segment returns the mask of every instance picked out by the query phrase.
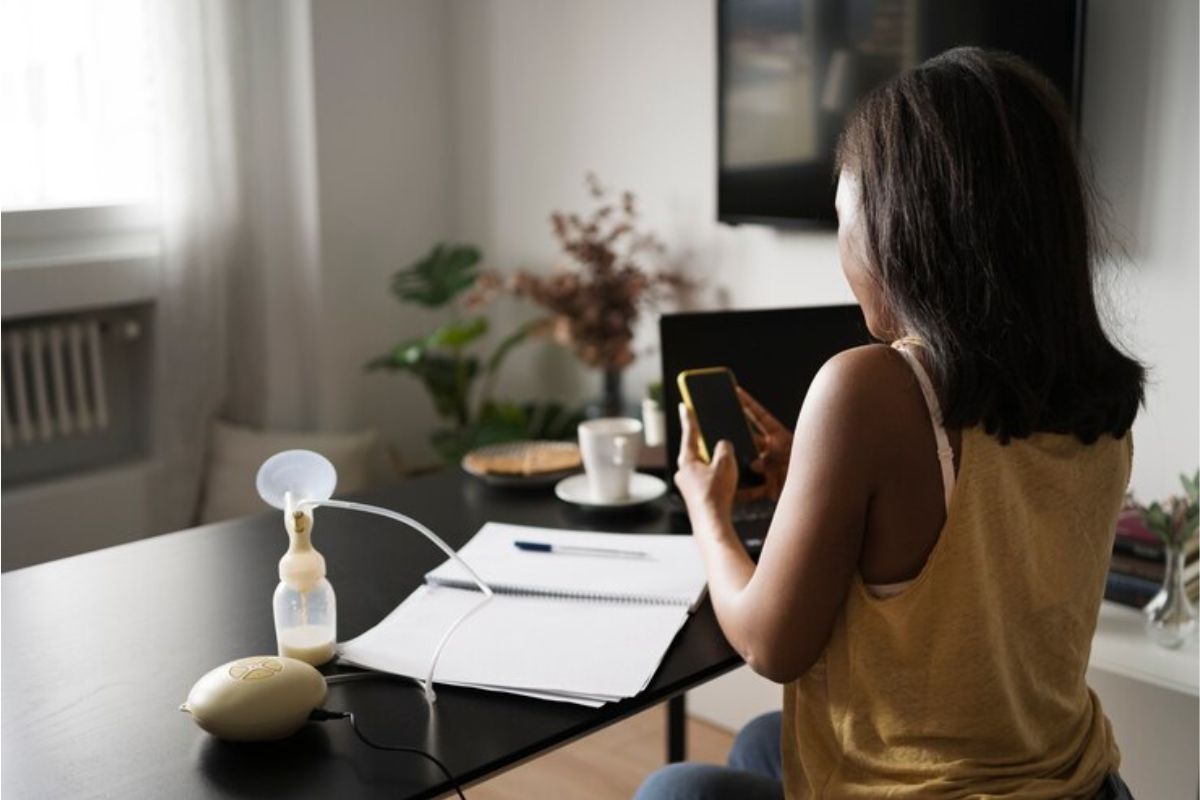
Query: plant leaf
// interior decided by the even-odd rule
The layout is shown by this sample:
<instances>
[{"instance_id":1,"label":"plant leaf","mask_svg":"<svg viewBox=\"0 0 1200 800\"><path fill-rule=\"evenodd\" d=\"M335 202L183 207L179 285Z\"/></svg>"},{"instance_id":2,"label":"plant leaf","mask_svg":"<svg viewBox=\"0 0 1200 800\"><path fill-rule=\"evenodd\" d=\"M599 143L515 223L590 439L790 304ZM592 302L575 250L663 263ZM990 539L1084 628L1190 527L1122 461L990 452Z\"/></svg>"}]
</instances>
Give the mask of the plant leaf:
<instances>
[{"instance_id":1,"label":"plant leaf","mask_svg":"<svg viewBox=\"0 0 1200 800\"><path fill-rule=\"evenodd\" d=\"M654 381L647 386L646 393L647 398L661 406L663 401L663 387L661 381Z\"/></svg>"},{"instance_id":2,"label":"plant leaf","mask_svg":"<svg viewBox=\"0 0 1200 800\"><path fill-rule=\"evenodd\" d=\"M392 292L402 301L413 302L430 308L444 306L472 285L478 276L477 264L481 259L481 252L473 246L444 243L438 243L425 256L407 267L394 273L392 281Z\"/></svg>"},{"instance_id":3,"label":"plant leaf","mask_svg":"<svg viewBox=\"0 0 1200 800\"><path fill-rule=\"evenodd\" d=\"M549 318L544 317L525 322L501 341L487 361L485 370L488 375L497 371L512 351L520 344L532 335L544 328L549 323Z\"/></svg>"},{"instance_id":4,"label":"plant leaf","mask_svg":"<svg viewBox=\"0 0 1200 800\"><path fill-rule=\"evenodd\" d=\"M479 360L473 357L457 358L427 349L423 340L400 344L390 353L372 360L366 365L368 369L387 369L410 372L423 383L440 417L464 422L467 415L466 401L472 384L479 372Z\"/></svg>"},{"instance_id":5,"label":"plant leaf","mask_svg":"<svg viewBox=\"0 0 1200 800\"><path fill-rule=\"evenodd\" d=\"M582 409L570 409L557 402L538 402L488 401L481 407L478 419L463 429L440 429L431 436L431 443L448 463L456 461L472 449L490 444L537 439L574 439L579 422L584 418Z\"/></svg>"},{"instance_id":6,"label":"plant leaf","mask_svg":"<svg viewBox=\"0 0 1200 800\"><path fill-rule=\"evenodd\" d=\"M555 403L546 404L545 412L538 429L534 432L536 438L556 440L572 440L576 438L578 426L585 418L584 410L580 408L571 408Z\"/></svg>"},{"instance_id":7,"label":"plant leaf","mask_svg":"<svg viewBox=\"0 0 1200 800\"><path fill-rule=\"evenodd\" d=\"M470 436L466 430L451 428L442 428L434 431L430 437L431 444L445 463L453 463L458 461L473 448Z\"/></svg>"},{"instance_id":8,"label":"plant leaf","mask_svg":"<svg viewBox=\"0 0 1200 800\"><path fill-rule=\"evenodd\" d=\"M1197 470L1190 478L1185 474L1180 474L1180 481L1185 490L1186 497L1194 505L1200 502L1200 470Z\"/></svg>"},{"instance_id":9,"label":"plant leaf","mask_svg":"<svg viewBox=\"0 0 1200 800\"><path fill-rule=\"evenodd\" d=\"M410 369L423 358L425 347L425 339L413 339L401 343L393 347L389 353L373 358L363 366L367 371L380 369L401 370Z\"/></svg>"},{"instance_id":10,"label":"plant leaf","mask_svg":"<svg viewBox=\"0 0 1200 800\"><path fill-rule=\"evenodd\" d=\"M488 318L480 316L465 321L449 323L438 328L426 338L425 343L428 347L437 348L435 347L461 348L484 335L489 327Z\"/></svg>"}]
</instances>

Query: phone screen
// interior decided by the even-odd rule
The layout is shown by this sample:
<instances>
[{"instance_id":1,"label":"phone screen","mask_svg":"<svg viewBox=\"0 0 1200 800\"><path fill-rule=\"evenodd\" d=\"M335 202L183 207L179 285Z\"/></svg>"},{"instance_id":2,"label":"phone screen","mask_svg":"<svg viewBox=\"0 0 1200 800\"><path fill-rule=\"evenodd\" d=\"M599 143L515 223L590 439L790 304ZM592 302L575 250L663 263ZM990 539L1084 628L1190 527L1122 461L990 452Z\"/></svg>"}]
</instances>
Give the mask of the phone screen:
<instances>
[{"instance_id":1,"label":"phone screen","mask_svg":"<svg viewBox=\"0 0 1200 800\"><path fill-rule=\"evenodd\" d=\"M744 486L755 486L763 484L762 476L750 470L750 464L758 457L746 417L736 393L734 379L731 371L723 370L688 374L683 377L700 432L710 457L717 443L722 439L729 440L733 446L739 469L739 483Z\"/></svg>"}]
</instances>

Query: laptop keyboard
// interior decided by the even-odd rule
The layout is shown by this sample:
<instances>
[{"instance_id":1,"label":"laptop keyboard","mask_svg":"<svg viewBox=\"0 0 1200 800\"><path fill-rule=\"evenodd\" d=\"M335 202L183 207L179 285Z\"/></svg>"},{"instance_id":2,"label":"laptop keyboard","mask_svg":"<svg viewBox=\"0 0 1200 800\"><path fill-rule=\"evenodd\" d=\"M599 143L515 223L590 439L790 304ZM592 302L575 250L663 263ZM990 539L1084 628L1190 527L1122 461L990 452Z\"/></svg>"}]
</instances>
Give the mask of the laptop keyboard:
<instances>
[{"instance_id":1,"label":"laptop keyboard","mask_svg":"<svg viewBox=\"0 0 1200 800\"><path fill-rule=\"evenodd\" d=\"M756 561L760 553L776 507L776 502L768 500L760 500L737 504L732 508L732 522L740 540L752 558Z\"/></svg>"},{"instance_id":2,"label":"laptop keyboard","mask_svg":"<svg viewBox=\"0 0 1200 800\"><path fill-rule=\"evenodd\" d=\"M765 499L741 503L736 503L733 507L731 516L734 523L769 520L773 517L777 502ZM681 497L676 494L671 494L667 499L669 512L686 514L686 508Z\"/></svg>"},{"instance_id":3,"label":"laptop keyboard","mask_svg":"<svg viewBox=\"0 0 1200 800\"><path fill-rule=\"evenodd\" d=\"M732 519L734 523L764 520L770 520L773 516L777 504L770 500L758 500L744 503L735 504L732 510Z\"/></svg>"},{"instance_id":4,"label":"laptop keyboard","mask_svg":"<svg viewBox=\"0 0 1200 800\"><path fill-rule=\"evenodd\" d=\"M757 560L777 504L769 499L735 504L732 510L732 521L739 538L752 557ZM680 496L673 494L668 498L667 502L670 513L686 514L686 509Z\"/></svg>"}]
</instances>

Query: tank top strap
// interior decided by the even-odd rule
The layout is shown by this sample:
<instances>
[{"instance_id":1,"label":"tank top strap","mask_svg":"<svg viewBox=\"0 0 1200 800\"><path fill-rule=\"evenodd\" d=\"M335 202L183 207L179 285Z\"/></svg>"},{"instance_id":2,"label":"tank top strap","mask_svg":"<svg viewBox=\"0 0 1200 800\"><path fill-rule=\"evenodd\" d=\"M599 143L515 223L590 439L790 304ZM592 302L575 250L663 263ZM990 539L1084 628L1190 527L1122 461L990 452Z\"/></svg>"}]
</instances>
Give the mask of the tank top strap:
<instances>
[{"instance_id":1,"label":"tank top strap","mask_svg":"<svg viewBox=\"0 0 1200 800\"><path fill-rule=\"evenodd\" d=\"M892 347L903 356L916 377L927 406L931 418L941 472L946 509L948 514L956 480L953 459L953 450L944 427L940 404L928 374L911 349L915 346L919 346L919 342L911 337L906 337L892 343Z\"/></svg>"}]
</instances>

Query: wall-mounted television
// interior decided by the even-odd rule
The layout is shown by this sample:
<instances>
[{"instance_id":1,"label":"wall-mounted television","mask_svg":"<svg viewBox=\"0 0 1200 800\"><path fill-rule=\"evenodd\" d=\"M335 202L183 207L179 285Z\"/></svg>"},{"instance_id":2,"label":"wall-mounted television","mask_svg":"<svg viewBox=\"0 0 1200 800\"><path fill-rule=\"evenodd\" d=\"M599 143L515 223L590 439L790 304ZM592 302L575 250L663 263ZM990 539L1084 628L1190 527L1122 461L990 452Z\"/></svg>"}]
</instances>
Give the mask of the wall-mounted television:
<instances>
[{"instance_id":1,"label":"wall-mounted television","mask_svg":"<svg viewBox=\"0 0 1200 800\"><path fill-rule=\"evenodd\" d=\"M835 225L833 160L837 139L849 114L866 91L896 74L954 46L973 45L1008 51L1024 57L1045 73L1065 96L1078 126L1085 0L718 0L718 215L721 222L823 227Z\"/></svg>"}]
</instances>

